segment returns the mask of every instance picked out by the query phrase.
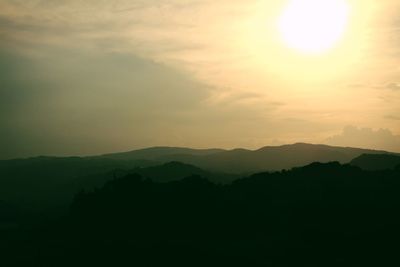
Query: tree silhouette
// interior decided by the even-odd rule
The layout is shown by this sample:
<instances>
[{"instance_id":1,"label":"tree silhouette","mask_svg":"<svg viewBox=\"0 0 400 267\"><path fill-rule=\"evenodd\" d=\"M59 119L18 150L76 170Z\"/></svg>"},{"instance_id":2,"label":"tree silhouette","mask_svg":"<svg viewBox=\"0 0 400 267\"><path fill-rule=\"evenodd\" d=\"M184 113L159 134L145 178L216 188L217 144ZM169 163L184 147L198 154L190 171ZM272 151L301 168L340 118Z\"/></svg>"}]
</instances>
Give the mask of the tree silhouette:
<instances>
[{"instance_id":1,"label":"tree silhouette","mask_svg":"<svg viewBox=\"0 0 400 267\"><path fill-rule=\"evenodd\" d=\"M287 171L256 174L236 181L229 185L217 185L199 176L191 176L179 181L157 183L133 173L110 181L95 191L81 191L76 194L68 215L59 220L47 222L26 230L9 234L11 246L1 243L8 256L22 255L13 266L39 265L44 266L258 266L397 266L400 231L400 169L380 171L364 171L357 167L332 162L326 164L316 163ZM25 240L24 246L19 246L21 239ZM39 250L41 257L31 251Z\"/></svg>"}]
</instances>

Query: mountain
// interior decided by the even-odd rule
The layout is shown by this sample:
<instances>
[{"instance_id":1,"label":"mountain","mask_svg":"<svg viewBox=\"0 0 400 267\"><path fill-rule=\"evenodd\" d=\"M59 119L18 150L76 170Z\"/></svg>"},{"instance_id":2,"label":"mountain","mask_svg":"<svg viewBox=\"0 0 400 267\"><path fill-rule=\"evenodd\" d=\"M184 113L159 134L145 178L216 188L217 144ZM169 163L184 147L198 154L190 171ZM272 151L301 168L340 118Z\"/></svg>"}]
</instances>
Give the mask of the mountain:
<instances>
[{"instance_id":1,"label":"mountain","mask_svg":"<svg viewBox=\"0 0 400 267\"><path fill-rule=\"evenodd\" d=\"M21 207L29 209L34 209L59 205L65 205L71 201L73 194L83 189L91 190L102 185L115 177L134 172L138 173L153 180L165 182L180 179L192 175L198 175L205 177L214 182L223 183L229 183L239 175L257 173L255 172L289 169L293 167L306 165L316 161L321 162L337 161L342 163L346 163L363 154L388 154L388 152L362 149L298 143L291 145L263 147L257 150L236 149L232 150L214 149L199 149L168 147L158 147L136 150L127 152L85 157L39 157L24 159L4 160L0 161L0 199Z\"/></svg>"},{"instance_id":2,"label":"mountain","mask_svg":"<svg viewBox=\"0 0 400 267\"><path fill-rule=\"evenodd\" d=\"M399 171L366 171L354 166L331 163L316 163L286 171L255 174L225 186L217 185L200 177L191 177L167 183L156 183L137 175L132 174L109 181L101 188L92 192L82 192L76 195L69 214L51 227L40 227L34 235L22 238L14 238L15 247L5 254L17 266L32 266L35 259L43 266L53 266L55 261L63 266L192 266L196 267L205 266L329 266L399 266L398 248L400 218L398 211L400 200ZM4 241L0 238L0 248Z\"/></svg>"},{"instance_id":3,"label":"mountain","mask_svg":"<svg viewBox=\"0 0 400 267\"><path fill-rule=\"evenodd\" d=\"M389 152L347 147L337 147L325 145L319 145L300 143L280 146L268 146L255 150L237 149L205 155L183 155L171 154L158 157L157 160L165 162L172 161L178 161L194 165L204 169L222 172L241 174L246 173L253 173L263 171L271 171L285 169L289 169L298 166L303 166L315 162L326 162L337 161L341 163L348 163L354 158L366 153L371 154L389 154Z\"/></svg>"},{"instance_id":4,"label":"mountain","mask_svg":"<svg viewBox=\"0 0 400 267\"><path fill-rule=\"evenodd\" d=\"M36 158L5 160L0 160L0 199L7 201L27 209L35 209L39 207L50 206L72 199L73 194L72 189L72 183L77 183L76 188L81 188L82 183L86 183L82 177L93 176L99 177L102 174L118 169L131 169L136 167L154 164L147 161L127 161L102 158L66 157L34 157ZM101 186L104 180L98 179L97 185ZM108 179L112 178L111 174Z\"/></svg>"},{"instance_id":5,"label":"mountain","mask_svg":"<svg viewBox=\"0 0 400 267\"><path fill-rule=\"evenodd\" d=\"M77 177L68 175L93 172L98 163L110 167L117 161L102 158L98 159L77 158L57 159L42 158L29 160L30 164L12 161L14 172L22 172L18 167L29 166L32 176L27 169L24 177L17 177L21 184L13 189L14 200L20 198L27 202L36 202L39 195L42 201L56 206L61 206L60 196L71 198L70 208L58 209L59 214L36 213L32 216L21 213L19 206L0 195L0 245L4 266L70 266L256 266L396 266L389 261L398 259L398 248L400 218L398 211L400 200L400 169L377 171L368 171L349 164L342 165L338 162L315 163L282 171L257 173L224 185L214 183L211 179L218 179L218 174L184 163L172 162L156 166L114 170ZM46 163L66 172L57 177L58 171L46 172ZM38 169L48 176L40 177ZM95 188L95 190L78 190L82 188ZM235 150L240 154L247 151Z\"/></svg>"},{"instance_id":6,"label":"mountain","mask_svg":"<svg viewBox=\"0 0 400 267\"><path fill-rule=\"evenodd\" d=\"M19 212L18 208L5 202L0 200L0 231L4 229L6 229L12 226L16 225L19 218Z\"/></svg>"},{"instance_id":7,"label":"mountain","mask_svg":"<svg viewBox=\"0 0 400 267\"><path fill-rule=\"evenodd\" d=\"M150 179L155 182L167 182L181 180L188 177L195 175L196 176L200 176L209 180L216 183L228 183L238 178L238 176L236 175L220 173L214 173L206 171L195 166L175 161L176 162L169 162L161 165L153 166L145 168L135 168L129 172L141 175L142 177Z\"/></svg>"},{"instance_id":8,"label":"mountain","mask_svg":"<svg viewBox=\"0 0 400 267\"><path fill-rule=\"evenodd\" d=\"M120 160L144 160L142 159L151 160L157 160L160 158L173 155L190 155L197 156L210 155L226 151L222 149L195 149L179 147L153 147L125 152L105 154L96 157Z\"/></svg>"},{"instance_id":9,"label":"mountain","mask_svg":"<svg viewBox=\"0 0 400 267\"><path fill-rule=\"evenodd\" d=\"M13 204L27 211L41 211L51 209L59 209L66 208L72 200L74 194L82 190L86 190L90 191L117 177L121 177L130 173L134 173L139 174L146 178L159 182L166 182L174 180L179 180L192 175L198 175L208 179L216 183L229 183L238 177L235 175L206 171L192 165L176 162L164 163L157 165L157 161L153 161L144 159L129 160L99 157L69 157L65 158L49 157L38 157L34 158L0 161L0 199Z\"/></svg>"},{"instance_id":10,"label":"mountain","mask_svg":"<svg viewBox=\"0 0 400 267\"><path fill-rule=\"evenodd\" d=\"M362 155L358 157L353 159L350 163L351 165L359 167L366 170L377 170L394 169L397 167L395 166L400 166L400 155L388 154L362 154Z\"/></svg>"}]
</instances>

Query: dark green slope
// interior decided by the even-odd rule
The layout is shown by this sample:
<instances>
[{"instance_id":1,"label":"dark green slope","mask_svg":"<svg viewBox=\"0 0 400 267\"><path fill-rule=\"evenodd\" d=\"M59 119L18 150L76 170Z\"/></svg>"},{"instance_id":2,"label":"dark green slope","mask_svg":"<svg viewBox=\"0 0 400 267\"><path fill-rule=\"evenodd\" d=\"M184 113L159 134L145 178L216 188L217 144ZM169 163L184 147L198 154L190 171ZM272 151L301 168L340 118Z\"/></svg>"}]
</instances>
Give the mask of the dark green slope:
<instances>
[{"instance_id":1,"label":"dark green slope","mask_svg":"<svg viewBox=\"0 0 400 267\"><path fill-rule=\"evenodd\" d=\"M139 174L143 177L150 179L156 182L166 182L180 180L192 176L200 176L209 180L216 183L228 183L238 178L238 176L236 175L220 173L209 172L189 164L187 164L174 161L176 162L170 162L160 165L144 168L137 168L130 171L130 173L134 173Z\"/></svg>"},{"instance_id":2,"label":"dark green slope","mask_svg":"<svg viewBox=\"0 0 400 267\"><path fill-rule=\"evenodd\" d=\"M176 162L166 163L159 165L155 165L157 161L139 160L120 160L97 157L84 158L76 157L66 158L44 157L38 157L36 158L0 161L0 199L16 205L25 211L36 212L65 209L73 199L74 194L82 190L90 191L101 186L106 182L133 172L158 182L166 182L174 180L179 180L192 175L198 175L217 183L228 183L237 178L237 176L228 174L208 172L192 165Z\"/></svg>"},{"instance_id":3,"label":"dark green slope","mask_svg":"<svg viewBox=\"0 0 400 267\"><path fill-rule=\"evenodd\" d=\"M361 168L367 170L378 170L393 169L400 165L400 157L399 155L387 154L365 154L353 159L350 163L351 165L360 167Z\"/></svg>"},{"instance_id":4,"label":"dark green slope","mask_svg":"<svg viewBox=\"0 0 400 267\"><path fill-rule=\"evenodd\" d=\"M399 266L400 260L398 256L400 232L399 227L400 189L399 170L366 171L354 166L331 163L315 163L288 171L259 173L224 186L214 184L207 180L197 176L167 183L156 183L133 174L107 182L105 186L93 192L83 192L77 195L71 207L71 212L55 224L45 225L30 232L22 232L10 238L12 245L3 245L7 252L2 259L7 264L7 260L18 266L147 266L151 267L166 266L297 266L349 266ZM0 247L5 243L0 237Z\"/></svg>"},{"instance_id":5,"label":"dark green slope","mask_svg":"<svg viewBox=\"0 0 400 267\"><path fill-rule=\"evenodd\" d=\"M70 200L73 194L70 190L80 188L81 177L92 176L97 176L116 169L131 169L144 162L127 161L99 158L94 159L92 158L70 157L63 158L53 157L36 157L36 158L5 160L0 161L0 199L10 202L29 210L42 209L46 207L55 207L60 204ZM98 183L99 187L103 183ZM76 184L75 188L72 184Z\"/></svg>"}]
</instances>

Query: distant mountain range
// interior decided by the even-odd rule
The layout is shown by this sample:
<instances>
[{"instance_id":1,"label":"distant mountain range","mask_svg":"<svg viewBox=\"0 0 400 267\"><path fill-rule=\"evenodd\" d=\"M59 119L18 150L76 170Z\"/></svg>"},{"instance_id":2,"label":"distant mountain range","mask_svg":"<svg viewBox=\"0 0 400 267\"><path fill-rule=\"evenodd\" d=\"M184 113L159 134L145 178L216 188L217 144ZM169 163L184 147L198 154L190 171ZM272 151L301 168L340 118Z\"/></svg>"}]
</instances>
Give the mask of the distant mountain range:
<instances>
[{"instance_id":1,"label":"distant mountain range","mask_svg":"<svg viewBox=\"0 0 400 267\"><path fill-rule=\"evenodd\" d=\"M357 258L375 254L367 250L373 245L387 251L392 248L397 260L396 244L400 236L398 229L400 218L397 213L400 202L399 192L400 154L372 150L300 143L291 145L263 148L256 150L236 149L232 150L159 147L88 157L40 157L0 161L0 248L7 257L5 266L32 266L36 263L49 267L55 262L65 266L80 264L84 266L122 266L129 260L137 266L192 266L263 266L271 256L279 266L297 266L301 254L320 255L321 262L311 266L326 266L326 259L336 257L334 266L343 266L343 255L352 255L357 248ZM289 245L292 249L286 263L282 265L283 254L276 254L277 247L286 254ZM352 253L337 255L333 251L344 246ZM186 256L180 265L175 265L175 260L182 260L182 255ZM108 255L110 261L104 261L100 254ZM380 266L383 256L372 266ZM254 265L248 263L254 260L261 264ZM88 261L81 261L83 254ZM192 265L193 258L199 265ZM197 262L205 257L209 260Z\"/></svg>"},{"instance_id":2,"label":"distant mountain range","mask_svg":"<svg viewBox=\"0 0 400 267\"><path fill-rule=\"evenodd\" d=\"M105 154L103 155L93 157L98 159L98 157L119 160L144 160L142 159L151 160L158 160L166 157L178 155L183 155L202 156L220 153L227 151L222 149L197 149L177 147L153 147L125 152Z\"/></svg>"},{"instance_id":3,"label":"distant mountain range","mask_svg":"<svg viewBox=\"0 0 400 267\"><path fill-rule=\"evenodd\" d=\"M364 149L299 143L297 144L271 147L264 147L257 150L236 149L232 150L214 149L198 149L167 147L158 147L136 150L127 152L85 157L39 157L23 159L5 160L0 160L0 200L21 207L33 210L67 205L72 199L75 193L83 189L92 190L96 187L101 187L105 182L130 173L136 173L146 178L159 182L165 182L182 179L192 175L200 176L217 183L229 183L238 178L258 172L280 170L303 166L315 162L325 163L335 161L342 163L348 163L366 169L392 168L397 165L397 158L400 154ZM382 162L375 166L378 162Z\"/></svg>"},{"instance_id":4,"label":"distant mountain range","mask_svg":"<svg viewBox=\"0 0 400 267\"><path fill-rule=\"evenodd\" d=\"M200 150L184 148L164 147L159 147L137 150L129 152L102 155L97 157L110 159L129 160L150 160L158 162L166 162L177 161L193 165L208 170L228 173L243 174L248 174L263 171L271 171L284 169L288 169L309 164L313 162L328 162L337 161L341 163L349 163L351 160L364 154L395 154L385 151L345 147L339 147L324 145L319 145L300 143L280 146L267 146L256 150L238 149L229 150L215 149L210 149Z\"/></svg>"}]
</instances>

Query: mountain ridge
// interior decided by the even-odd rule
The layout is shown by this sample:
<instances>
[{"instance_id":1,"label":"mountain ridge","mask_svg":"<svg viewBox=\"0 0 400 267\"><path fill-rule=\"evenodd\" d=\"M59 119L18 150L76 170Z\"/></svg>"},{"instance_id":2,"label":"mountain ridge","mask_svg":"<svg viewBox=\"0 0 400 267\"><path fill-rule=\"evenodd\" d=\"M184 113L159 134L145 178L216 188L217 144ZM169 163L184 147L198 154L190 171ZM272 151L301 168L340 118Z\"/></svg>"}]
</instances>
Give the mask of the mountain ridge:
<instances>
[{"instance_id":1,"label":"mountain ridge","mask_svg":"<svg viewBox=\"0 0 400 267\"><path fill-rule=\"evenodd\" d=\"M364 154L395 154L397 153L379 150L345 147L341 147L318 144L296 143L292 144L279 146L266 146L253 150L245 149L219 150L200 154L168 153L152 158L160 162L178 161L196 166L205 169L215 171L242 174L262 171L288 169L293 167L302 166L317 161L324 162L337 161L341 163L349 163L352 159Z\"/></svg>"},{"instance_id":2,"label":"mountain ridge","mask_svg":"<svg viewBox=\"0 0 400 267\"><path fill-rule=\"evenodd\" d=\"M399 167L400 165L400 155L396 154L363 154L358 157L354 158L350 163L351 165L359 167L366 170L370 170L372 171L377 170L394 169Z\"/></svg>"},{"instance_id":3,"label":"mountain ridge","mask_svg":"<svg viewBox=\"0 0 400 267\"><path fill-rule=\"evenodd\" d=\"M129 151L88 156L76 157L62 157L42 156L23 159L0 160L0 166L12 164L16 165L28 162L49 162L54 161L58 162L65 161L108 161L115 162L115 165L127 165L137 167L145 167L158 165L173 161L177 161L195 166L209 171L239 174L248 174L263 171L273 171L306 165L315 162L324 162L337 161L341 163L348 163L355 158L365 154L381 154L400 155L399 153L378 150L348 147L333 146L322 144L312 144L297 142L299 143L289 144L278 146L264 146L254 150L241 148L235 148L230 150L217 148L205 149L198 149L183 147L158 146Z\"/></svg>"}]
</instances>

